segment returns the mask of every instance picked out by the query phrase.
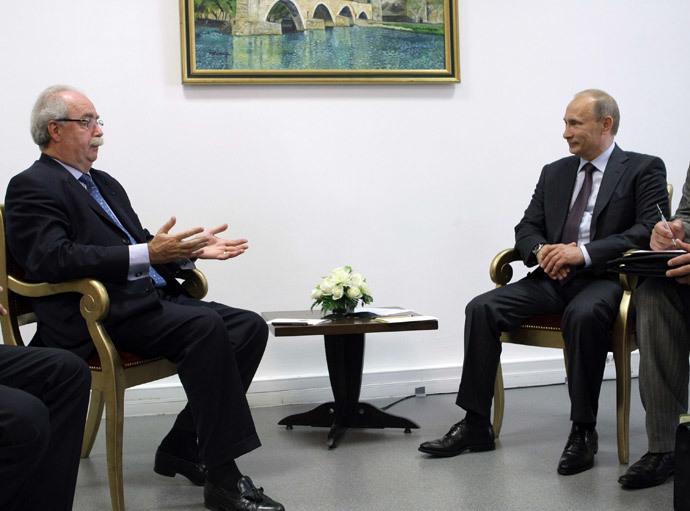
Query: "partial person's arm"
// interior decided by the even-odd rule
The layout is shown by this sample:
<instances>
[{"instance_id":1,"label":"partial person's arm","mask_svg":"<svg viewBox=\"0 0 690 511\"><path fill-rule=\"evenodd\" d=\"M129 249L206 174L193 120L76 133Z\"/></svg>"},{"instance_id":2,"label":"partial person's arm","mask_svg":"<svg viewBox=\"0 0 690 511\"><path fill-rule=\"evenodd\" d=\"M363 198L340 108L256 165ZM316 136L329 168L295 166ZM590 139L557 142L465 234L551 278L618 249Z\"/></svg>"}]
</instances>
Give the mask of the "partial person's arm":
<instances>
[{"instance_id":1,"label":"partial person's arm","mask_svg":"<svg viewBox=\"0 0 690 511\"><path fill-rule=\"evenodd\" d=\"M560 243L549 244L546 235L546 216L544 196L547 164L543 169L530 202L521 220L515 228L516 242L515 246L522 258L525 265L530 267L537 263L548 276L555 280L561 280L568 276L571 266L577 266L584 263L584 257L582 251L576 244L567 245ZM533 250L543 244L535 256Z\"/></svg>"},{"instance_id":2,"label":"partial person's arm","mask_svg":"<svg viewBox=\"0 0 690 511\"><path fill-rule=\"evenodd\" d=\"M678 207L672 219L675 220L679 220L683 225L683 235L682 239L685 241L690 241L685 238L685 233L690 233L690 166L686 176L686 180L683 186L681 199Z\"/></svg>"},{"instance_id":3,"label":"partial person's arm","mask_svg":"<svg viewBox=\"0 0 690 511\"><path fill-rule=\"evenodd\" d=\"M531 267L538 263L537 257L533 254L533 249L542 244L546 245L549 241L546 239L545 226L546 221L544 211L545 167L543 168L529 204L525 211L521 220L515 227L515 247L526 266Z\"/></svg>"}]
</instances>

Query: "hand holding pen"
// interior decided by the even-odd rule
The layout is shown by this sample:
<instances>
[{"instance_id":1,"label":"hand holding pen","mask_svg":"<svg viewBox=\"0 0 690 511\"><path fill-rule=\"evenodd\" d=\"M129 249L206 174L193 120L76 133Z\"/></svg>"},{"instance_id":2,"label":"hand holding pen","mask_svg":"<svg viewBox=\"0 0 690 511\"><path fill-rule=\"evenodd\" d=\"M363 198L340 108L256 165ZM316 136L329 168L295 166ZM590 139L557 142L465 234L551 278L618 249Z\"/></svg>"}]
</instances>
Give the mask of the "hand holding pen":
<instances>
[{"instance_id":1,"label":"hand holding pen","mask_svg":"<svg viewBox=\"0 0 690 511\"><path fill-rule=\"evenodd\" d=\"M677 249L678 247L676 239L684 239L685 232L682 221L676 220L670 223L667 221L659 205L657 203L657 208L661 217L661 221L654 227L650 241L650 247L654 250L662 250Z\"/></svg>"}]
</instances>

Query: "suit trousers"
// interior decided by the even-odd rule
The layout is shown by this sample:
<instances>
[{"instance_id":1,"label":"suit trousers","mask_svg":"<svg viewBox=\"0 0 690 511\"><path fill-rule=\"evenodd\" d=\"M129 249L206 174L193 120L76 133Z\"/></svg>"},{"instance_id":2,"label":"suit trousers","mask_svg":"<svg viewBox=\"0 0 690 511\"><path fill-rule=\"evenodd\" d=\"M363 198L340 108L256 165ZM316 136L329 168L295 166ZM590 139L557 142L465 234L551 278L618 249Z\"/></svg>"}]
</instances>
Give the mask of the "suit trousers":
<instances>
[{"instance_id":1,"label":"suit trousers","mask_svg":"<svg viewBox=\"0 0 690 511\"><path fill-rule=\"evenodd\" d=\"M466 307L463 371L456 404L464 409L489 417L493 398L494 385L502 348L500 340L501 332L514 330L531 317L544 314L563 314L562 329L568 361L568 389L571 401L570 419L575 422L596 423L599 395L607 353L610 347L610 332L619 307L622 290L617 280L595 275L588 270L581 269L565 283L552 280L539 269L516 282L495 289L474 298Z\"/></svg>"},{"instance_id":2,"label":"suit trousers","mask_svg":"<svg viewBox=\"0 0 690 511\"><path fill-rule=\"evenodd\" d=\"M177 418L175 426L185 431L197 433L200 453L207 467L214 468L223 465L260 446L247 400L246 393L262 358L268 338L268 329L264 320L254 312L233 308L214 302L201 301L184 296L172 296L158 290L161 308L131 317L126 321L109 327L111 337L118 348L145 356L163 356L177 365L178 374L189 401Z\"/></svg>"},{"instance_id":3,"label":"suit trousers","mask_svg":"<svg viewBox=\"0 0 690 511\"><path fill-rule=\"evenodd\" d=\"M635 292L634 296L637 313L637 341L640 352L640 365L639 384L641 399L646 412L646 427L648 438L648 448L650 452L669 452L674 450L676 431L680 414L687 413L688 405L688 397L690 338L690 286L677 283L675 279L659 278L648 278Z\"/></svg>"},{"instance_id":4,"label":"suit trousers","mask_svg":"<svg viewBox=\"0 0 690 511\"><path fill-rule=\"evenodd\" d=\"M0 491L0 510L35 511L68 511L72 509L91 382L90 370L84 360L65 350L49 348L37 348L0 345L0 479L2 487Z\"/></svg>"}]
</instances>

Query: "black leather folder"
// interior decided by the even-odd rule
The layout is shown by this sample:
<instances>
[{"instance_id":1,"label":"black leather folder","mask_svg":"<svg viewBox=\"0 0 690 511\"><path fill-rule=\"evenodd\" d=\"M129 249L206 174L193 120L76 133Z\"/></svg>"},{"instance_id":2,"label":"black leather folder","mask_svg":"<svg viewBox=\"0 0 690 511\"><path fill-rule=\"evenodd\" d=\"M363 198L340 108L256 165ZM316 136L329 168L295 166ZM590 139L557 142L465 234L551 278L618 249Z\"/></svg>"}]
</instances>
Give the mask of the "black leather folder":
<instances>
[{"instance_id":1,"label":"black leather folder","mask_svg":"<svg viewBox=\"0 0 690 511\"><path fill-rule=\"evenodd\" d=\"M687 253L682 250L656 251L643 250L631 251L618 258L612 260L607 263L607 270L611 272L654 277L665 277L667 272L670 268L667 262L677 256Z\"/></svg>"}]
</instances>

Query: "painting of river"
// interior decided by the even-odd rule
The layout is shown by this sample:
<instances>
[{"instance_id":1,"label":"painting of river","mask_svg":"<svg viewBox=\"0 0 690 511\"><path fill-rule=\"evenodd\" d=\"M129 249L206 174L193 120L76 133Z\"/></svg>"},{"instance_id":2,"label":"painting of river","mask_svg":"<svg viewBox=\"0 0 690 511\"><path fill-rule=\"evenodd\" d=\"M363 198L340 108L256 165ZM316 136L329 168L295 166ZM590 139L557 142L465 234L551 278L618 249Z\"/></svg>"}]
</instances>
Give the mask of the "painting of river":
<instances>
[{"instance_id":1,"label":"painting of river","mask_svg":"<svg viewBox=\"0 0 690 511\"><path fill-rule=\"evenodd\" d=\"M456 7L451 0L214 0L180 0L183 55L183 83L298 83L459 82Z\"/></svg>"}]
</instances>

